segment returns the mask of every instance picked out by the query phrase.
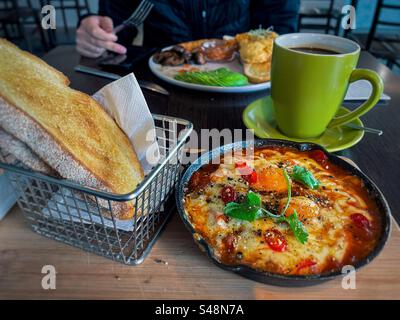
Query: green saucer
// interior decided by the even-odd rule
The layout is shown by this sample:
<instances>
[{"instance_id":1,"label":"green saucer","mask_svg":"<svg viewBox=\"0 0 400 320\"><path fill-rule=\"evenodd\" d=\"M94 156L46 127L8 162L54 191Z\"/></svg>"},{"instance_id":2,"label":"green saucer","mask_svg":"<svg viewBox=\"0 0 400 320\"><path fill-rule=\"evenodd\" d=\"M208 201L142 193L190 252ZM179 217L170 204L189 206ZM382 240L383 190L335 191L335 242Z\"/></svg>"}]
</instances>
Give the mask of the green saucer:
<instances>
[{"instance_id":1,"label":"green saucer","mask_svg":"<svg viewBox=\"0 0 400 320\"><path fill-rule=\"evenodd\" d=\"M283 134L277 127L277 126L270 96L263 98L255 101L246 107L243 113L243 121L247 128L253 129L256 136L260 138L271 138L289 140L299 142L310 142L318 144L324 147L330 152L340 151L348 148L358 143L364 137L364 131L352 129L344 126L333 128L329 128L320 136L316 138L304 139L291 138ZM342 115L348 113L349 110L341 106L337 114ZM350 123L360 126L364 126L362 122L359 118Z\"/></svg>"}]
</instances>

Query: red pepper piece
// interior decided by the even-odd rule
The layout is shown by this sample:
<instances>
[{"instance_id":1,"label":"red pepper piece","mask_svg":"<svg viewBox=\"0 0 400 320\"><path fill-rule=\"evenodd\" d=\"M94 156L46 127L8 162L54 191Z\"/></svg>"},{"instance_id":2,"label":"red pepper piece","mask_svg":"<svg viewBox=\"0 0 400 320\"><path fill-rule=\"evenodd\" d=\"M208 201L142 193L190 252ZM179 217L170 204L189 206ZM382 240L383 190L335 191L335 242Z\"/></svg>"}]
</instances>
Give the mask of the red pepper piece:
<instances>
[{"instance_id":1,"label":"red pepper piece","mask_svg":"<svg viewBox=\"0 0 400 320\"><path fill-rule=\"evenodd\" d=\"M326 169L328 168L328 158L326 154L321 150L311 150L309 154L312 159L313 159Z\"/></svg>"},{"instance_id":2,"label":"red pepper piece","mask_svg":"<svg viewBox=\"0 0 400 320\"><path fill-rule=\"evenodd\" d=\"M237 194L233 187L228 185L221 189L220 196L221 194L221 198L225 204L226 203L227 203L235 201L237 198Z\"/></svg>"},{"instance_id":3,"label":"red pepper piece","mask_svg":"<svg viewBox=\"0 0 400 320\"><path fill-rule=\"evenodd\" d=\"M244 162L239 162L241 163L236 163L235 166L238 170L244 180L248 182L249 184L253 184L257 182L257 173L250 167Z\"/></svg>"},{"instance_id":4,"label":"red pepper piece","mask_svg":"<svg viewBox=\"0 0 400 320\"><path fill-rule=\"evenodd\" d=\"M317 264L318 263L314 261L309 258L302 260L297 266L297 272L298 272L302 269L311 267L312 266Z\"/></svg>"},{"instance_id":5,"label":"red pepper piece","mask_svg":"<svg viewBox=\"0 0 400 320\"><path fill-rule=\"evenodd\" d=\"M364 215L359 213L355 213L350 216L351 219L357 227L368 230L371 228L371 224L369 220Z\"/></svg>"},{"instance_id":6,"label":"red pepper piece","mask_svg":"<svg viewBox=\"0 0 400 320\"><path fill-rule=\"evenodd\" d=\"M286 250L287 248L287 244L286 240L284 236L279 230L275 229L271 229L267 230L264 237L267 243L271 249L278 252L282 252Z\"/></svg>"}]
</instances>

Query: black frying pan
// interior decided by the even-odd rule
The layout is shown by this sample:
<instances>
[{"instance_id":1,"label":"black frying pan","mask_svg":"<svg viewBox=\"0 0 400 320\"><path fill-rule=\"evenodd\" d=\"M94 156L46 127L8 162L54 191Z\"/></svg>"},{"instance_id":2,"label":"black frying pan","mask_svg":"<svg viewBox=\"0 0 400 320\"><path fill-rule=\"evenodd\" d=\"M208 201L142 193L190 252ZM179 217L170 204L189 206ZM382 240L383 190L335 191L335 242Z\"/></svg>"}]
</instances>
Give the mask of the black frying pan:
<instances>
[{"instance_id":1,"label":"black frying pan","mask_svg":"<svg viewBox=\"0 0 400 320\"><path fill-rule=\"evenodd\" d=\"M185 172L177 188L176 196L176 200L178 211L185 225L192 234L195 241L219 267L259 282L280 286L291 286L296 287L314 285L344 275L339 271L330 273L313 275L283 275L274 273L258 271L247 266L242 265L232 266L221 263L214 254L212 249L200 235L196 233L184 209L183 202L185 188L193 173L197 171L201 166L209 162L213 159L231 150L246 148L249 143L244 141L226 145L211 151L198 158ZM377 204L382 218L382 232L379 240L373 251L364 259L357 262L354 266L357 270L366 265L374 259L380 252L384 246L390 233L391 227L391 218L390 209L383 195L376 185L366 175L346 161L335 155L327 152L323 147L312 143L300 143L282 140L268 139L262 139L254 141L254 148L273 146L284 146L293 147L301 151L312 150L322 150L328 157L331 162L361 178L370 194Z\"/></svg>"}]
</instances>

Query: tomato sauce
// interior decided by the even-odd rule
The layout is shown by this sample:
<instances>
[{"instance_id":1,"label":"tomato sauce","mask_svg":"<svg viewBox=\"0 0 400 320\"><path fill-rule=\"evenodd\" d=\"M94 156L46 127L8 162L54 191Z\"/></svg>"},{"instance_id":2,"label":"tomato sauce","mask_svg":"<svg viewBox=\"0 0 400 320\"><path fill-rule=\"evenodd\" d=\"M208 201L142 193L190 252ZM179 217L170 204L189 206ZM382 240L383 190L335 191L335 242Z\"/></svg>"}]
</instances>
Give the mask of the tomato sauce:
<instances>
[{"instance_id":1,"label":"tomato sauce","mask_svg":"<svg viewBox=\"0 0 400 320\"><path fill-rule=\"evenodd\" d=\"M224 219L224 227L216 227L209 221L220 221L226 203L232 201L240 203L242 197L230 181L219 182L217 196L212 210L207 210L208 203L203 210L191 211L191 200L197 201L198 194L207 189L210 194L214 187L211 179L214 172L219 169L220 164L207 164L194 173L189 181L186 196L186 210L197 231L215 250L223 263L248 265L257 270L288 274L304 274L327 273L339 270L345 265L353 264L365 258L375 247L382 232L382 222L379 208L360 178L331 162L323 152L303 151L288 147L268 147L256 149L253 156L268 160L273 159L274 167L258 168L258 181L251 183L242 177L243 187L259 192L263 196L264 206L268 208L282 208L282 202L286 196L285 185L279 170L297 165L307 165L313 174L320 177L321 187L317 190L309 189L292 180L292 197L302 197L316 204L319 209L341 215L340 224L328 221L317 230L313 230L313 223L323 221L325 217L319 217L315 207L309 207L316 211L304 216L303 224L310 229L312 241L325 241L327 246L333 245L344 250L339 259L335 257L335 247L331 248L332 253L321 260L313 254L312 242L307 242L301 247L287 228L278 223L274 225L271 219L262 219L252 222L241 222L234 218ZM204 215L213 215L216 207L218 212L217 218L213 220ZM335 243L335 237L345 239L345 245ZM339 200L342 213L334 210ZM300 204L294 208L307 210L307 206L304 207ZM334 234L333 239L327 239L329 231ZM268 199L275 199L273 205L269 206ZM344 203L344 194L349 194L349 199ZM237 170L240 165L232 165L232 170ZM337 185L340 190L332 189L332 185ZM223 156L220 163L224 163ZM304 251L309 253L306 257Z\"/></svg>"}]
</instances>

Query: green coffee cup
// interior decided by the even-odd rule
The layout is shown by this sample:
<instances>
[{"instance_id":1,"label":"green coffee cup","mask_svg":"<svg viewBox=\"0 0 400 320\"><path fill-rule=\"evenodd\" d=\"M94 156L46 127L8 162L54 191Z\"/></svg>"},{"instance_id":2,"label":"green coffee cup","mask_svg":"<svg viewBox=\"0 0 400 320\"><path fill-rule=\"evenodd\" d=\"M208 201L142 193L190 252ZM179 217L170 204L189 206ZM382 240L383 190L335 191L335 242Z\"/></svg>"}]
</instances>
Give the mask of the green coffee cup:
<instances>
[{"instance_id":1,"label":"green coffee cup","mask_svg":"<svg viewBox=\"0 0 400 320\"><path fill-rule=\"evenodd\" d=\"M355 69L360 53L360 48L358 44L348 39L324 34L299 33L279 36L274 43L271 72L271 97L279 129L288 136L298 138L308 138L320 136L327 128L343 125L363 115L376 105L380 98L383 90L383 82L375 71L363 69ZM369 98L355 110L343 116L335 117L337 112L343 101L350 83L362 79L369 81L372 85L372 92ZM321 50L303 50L312 48Z\"/></svg>"}]
</instances>

